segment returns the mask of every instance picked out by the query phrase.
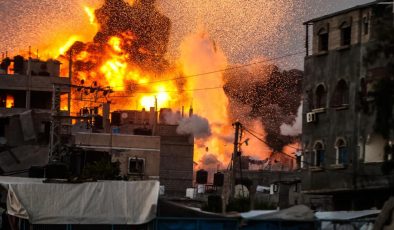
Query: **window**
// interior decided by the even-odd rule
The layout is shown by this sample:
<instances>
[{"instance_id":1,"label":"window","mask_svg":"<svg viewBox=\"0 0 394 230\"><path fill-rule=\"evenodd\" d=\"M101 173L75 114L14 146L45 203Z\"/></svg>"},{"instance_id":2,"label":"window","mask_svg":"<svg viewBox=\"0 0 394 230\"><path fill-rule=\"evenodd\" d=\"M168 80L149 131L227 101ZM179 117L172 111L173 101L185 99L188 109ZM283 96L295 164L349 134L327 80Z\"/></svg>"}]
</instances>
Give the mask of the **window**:
<instances>
[{"instance_id":1,"label":"window","mask_svg":"<svg viewBox=\"0 0 394 230\"><path fill-rule=\"evenodd\" d=\"M324 156L325 152L323 144L320 142L316 142L315 146L314 147L314 152L312 162L314 166L318 167L322 167L324 164Z\"/></svg>"},{"instance_id":2,"label":"window","mask_svg":"<svg viewBox=\"0 0 394 230\"><path fill-rule=\"evenodd\" d=\"M331 101L331 106L334 107L341 107L349 104L349 92L348 87L346 81L342 79L337 84L334 92L333 97Z\"/></svg>"},{"instance_id":3,"label":"window","mask_svg":"<svg viewBox=\"0 0 394 230\"><path fill-rule=\"evenodd\" d=\"M363 20L363 31L364 35L368 35L369 31L369 21L367 17L364 17Z\"/></svg>"},{"instance_id":4,"label":"window","mask_svg":"<svg viewBox=\"0 0 394 230\"><path fill-rule=\"evenodd\" d=\"M129 169L128 167L129 174L142 174L144 173L145 165L145 159L141 158L137 158L135 157L133 158L129 158Z\"/></svg>"},{"instance_id":5,"label":"window","mask_svg":"<svg viewBox=\"0 0 394 230\"><path fill-rule=\"evenodd\" d=\"M321 84L316 88L315 95L316 93L316 103L315 101L316 108L325 108L326 106L326 97L327 95L325 87Z\"/></svg>"},{"instance_id":6,"label":"window","mask_svg":"<svg viewBox=\"0 0 394 230\"><path fill-rule=\"evenodd\" d=\"M341 46L347 46L351 44L351 27L349 23L345 22L343 22L340 28L341 32Z\"/></svg>"},{"instance_id":7,"label":"window","mask_svg":"<svg viewBox=\"0 0 394 230\"><path fill-rule=\"evenodd\" d=\"M336 151L336 164L347 164L348 162L348 149L345 140L341 138L337 140L335 145Z\"/></svg>"},{"instance_id":8,"label":"window","mask_svg":"<svg viewBox=\"0 0 394 230\"><path fill-rule=\"evenodd\" d=\"M318 51L321 52L328 51L329 38L329 34L327 30L323 28L319 30L318 35Z\"/></svg>"}]
</instances>

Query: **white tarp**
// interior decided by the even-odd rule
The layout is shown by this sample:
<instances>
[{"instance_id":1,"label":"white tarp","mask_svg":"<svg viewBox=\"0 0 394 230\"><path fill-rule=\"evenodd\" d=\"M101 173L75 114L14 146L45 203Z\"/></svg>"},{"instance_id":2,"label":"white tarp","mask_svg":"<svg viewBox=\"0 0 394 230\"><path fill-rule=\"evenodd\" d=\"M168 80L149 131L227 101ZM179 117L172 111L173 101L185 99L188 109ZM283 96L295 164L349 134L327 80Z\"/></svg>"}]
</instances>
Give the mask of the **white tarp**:
<instances>
[{"instance_id":1,"label":"white tarp","mask_svg":"<svg viewBox=\"0 0 394 230\"><path fill-rule=\"evenodd\" d=\"M313 211L306 206L304 205L298 205L289 208L277 211L266 211L262 213L259 215L252 215L243 217L246 219L253 220L271 220L298 221L313 221L314 219L314 215Z\"/></svg>"},{"instance_id":2,"label":"white tarp","mask_svg":"<svg viewBox=\"0 0 394 230\"><path fill-rule=\"evenodd\" d=\"M364 210L360 211L334 211L328 212L330 211L322 212L316 212L315 215L319 220L350 220L365 217L373 215L377 215L382 211L378 210Z\"/></svg>"},{"instance_id":3,"label":"white tarp","mask_svg":"<svg viewBox=\"0 0 394 230\"><path fill-rule=\"evenodd\" d=\"M4 187L8 191L7 200L7 210L8 214L27 219L33 224L131 224L135 225L149 222L156 217L156 212L159 193L159 181L103 181L77 184L55 183L42 183L40 179L0 177L0 185Z\"/></svg>"}]
</instances>

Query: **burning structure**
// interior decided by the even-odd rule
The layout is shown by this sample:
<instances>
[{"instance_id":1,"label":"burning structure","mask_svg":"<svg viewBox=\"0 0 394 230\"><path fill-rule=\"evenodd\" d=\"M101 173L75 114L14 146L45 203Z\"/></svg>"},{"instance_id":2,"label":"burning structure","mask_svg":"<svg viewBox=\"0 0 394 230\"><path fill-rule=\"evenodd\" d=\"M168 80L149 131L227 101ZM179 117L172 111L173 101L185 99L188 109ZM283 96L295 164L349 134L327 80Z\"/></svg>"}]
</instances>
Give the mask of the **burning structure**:
<instances>
[{"instance_id":1,"label":"burning structure","mask_svg":"<svg viewBox=\"0 0 394 230\"><path fill-rule=\"evenodd\" d=\"M48 150L46 145L49 143L52 101L53 95L53 84L70 84L69 78L60 77L60 62L53 60L43 61L31 58L26 59L21 56L16 56L13 58L4 57L1 64L0 83L0 129L1 149L0 172L7 173L11 173L11 171L25 171L32 165L43 165L47 163L48 159ZM71 92L67 89L62 89L60 94L67 97ZM31 154L26 154L26 150L32 151Z\"/></svg>"},{"instance_id":2,"label":"burning structure","mask_svg":"<svg viewBox=\"0 0 394 230\"><path fill-rule=\"evenodd\" d=\"M71 91L70 104L71 115L89 120L90 132L117 132L119 127L121 134L156 135L161 136L161 151L165 148L165 143L171 143L185 149L188 168L194 161L199 163L198 168L205 167L207 162L217 170L218 165L223 169L231 161L233 130L230 121L238 119L251 125L257 120L260 129L264 120L270 121L264 124L267 135L262 137L268 141L270 149L254 148L263 144L259 141L251 142L254 157L259 158L265 157L274 150L276 159L287 158L279 152L285 151L289 143L296 142L296 138L280 135L280 125L291 124L297 113L300 77L303 75L298 71L282 71L272 66L264 66L255 74L250 74L255 80L252 87L237 82L243 73L238 71L223 73L219 70L227 69L227 59L219 45L212 41L206 33L200 33L186 37L182 44L179 60L173 64L166 59L171 24L170 20L157 9L154 0L141 0L130 3L123 0L105 0L102 5L95 10L85 6L86 13L90 16L90 22L97 30L92 40L83 42L73 37L59 50L60 56L57 58L66 64L61 70L63 74L70 70ZM161 116L157 125L154 121L159 116L156 111L170 108L175 112L168 116ZM183 111L184 105L193 107L195 115L187 119ZM190 171L182 166L185 170L177 175L187 175L187 181L191 180ZM279 96L277 101L269 101L274 98L270 90L275 90ZM162 167L161 173L172 171L170 165ZM79 128L81 123L73 127L74 132L87 131ZM168 159L171 160L172 147L168 144ZM284 102L294 101L294 106L282 106ZM236 109L243 106L249 108L241 111ZM203 159L216 159L214 163ZM252 98L257 98L258 103L252 102ZM112 111L112 120L108 117ZM62 97L63 104L67 99ZM161 158L160 164L166 161ZM69 60L72 66L67 66ZM262 111L263 106L268 108Z\"/></svg>"}]
</instances>

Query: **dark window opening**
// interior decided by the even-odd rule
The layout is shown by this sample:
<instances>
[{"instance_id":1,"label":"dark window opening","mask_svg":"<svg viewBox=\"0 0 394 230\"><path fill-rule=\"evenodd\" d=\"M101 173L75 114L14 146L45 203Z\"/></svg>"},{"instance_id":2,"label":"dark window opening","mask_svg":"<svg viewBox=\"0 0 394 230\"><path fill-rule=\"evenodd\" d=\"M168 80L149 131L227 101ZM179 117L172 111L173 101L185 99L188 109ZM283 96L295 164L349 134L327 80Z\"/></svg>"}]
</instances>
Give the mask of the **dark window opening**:
<instances>
[{"instance_id":1,"label":"dark window opening","mask_svg":"<svg viewBox=\"0 0 394 230\"><path fill-rule=\"evenodd\" d=\"M314 151L315 149L314 159L313 164L314 162L314 166L320 167L323 166L324 162L324 155L325 151L323 146L322 143L319 142L315 144L315 146Z\"/></svg>"},{"instance_id":2,"label":"dark window opening","mask_svg":"<svg viewBox=\"0 0 394 230\"><path fill-rule=\"evenodd\" d=\"M36 109L51 109L52 97L52 92L48 92L32 91L31 94L31 108Z\"/></svg>"},{"instance_id":3,"label":"dark window opening","mask_svg":"<svg viewBox=\"0 0 394 230\"><path fill-rule=\"evenodd\" d=\"M344 106L349 104L349 92L348 87L346 82L342 78L337 84L334 93L331 104L332 107L339 107Z\"/></svg>"},{"instance_id":4,"label":"dark window opening","mask_svg":"<svg viewBox=\"0 0 394 230\"><path fill-rule=\"evenodd\" d=\"M0 108L25 108L26 106L26 93L25 91L13 90L1 90L0 93Z\"/></svg>"},{"instance_id":5,"label":"dark window opening","mask_svg":"<svg viewBox=\"0 0 394 230\"><path fill-rule=\"evenodd\" d=\"M345 26L341 28L341 46L347 46L351 44L351 26Z\"/></svg>"},{"instance_id":6,"label":"dark window opening","mask_svg":"<svg viewBox=\"0 0 394 230\"><path fill-rule=\"evenodd\" d=\"M345 140L339 139L336 144L337 150L337 163L340 164L347 164L348 160L348 150L345 142L343 141Z\"/></svg>"},{"instance_id":7,"label":"dark window opening","mask_svg":"<svg viewBox=\"0 0 394 230\"><path fill-rule=\"evenodd\" d=\"M142 174L144 173L145 161L144 159L140 158L129 158L129 174Z\"/></svg>"},{"instance_id":8,"label":"dark window opening","mask_svg":"<svg viewBox=\"0 0 394 230\"><path fill-rule=\"evenodd\" d=\"M369 32L369 22L367 17L364 17L363 20L363 29L364 35L367 35Z\"/></svg>"},{"instance_id":9,"label":"dark window opening","mask_svg":"<svg viewBox=\"0 0 394 230\"><path fill-rule=\"evenodd\" d=\"M329 38L329 34L325 30L321 30L318 34L318 50L319 52L324 51L328 51Z\"/></svg>"},{"instance_id":10,"label":"dark window opening","mask_svg":"<svg viewBox=\"0 0 394 230\"><path fill-rule=\"evenodd\" d=\"M0 119L0 137L5 137L5 130L6 126L8 123L8 118L4 118Z\"/></svg>"},{"instance_id":11,"label":"dark window opening","mask_svg":"<svg viewBox=\"0 0 394 230\"><path fill-rule=\"evenodd\" d=\"M327 94L324 86L323 85L319 85L316 90L316 104L315 102L316 108L325 108L326 106L326 100Z\"/></svg>"}]
</instances>

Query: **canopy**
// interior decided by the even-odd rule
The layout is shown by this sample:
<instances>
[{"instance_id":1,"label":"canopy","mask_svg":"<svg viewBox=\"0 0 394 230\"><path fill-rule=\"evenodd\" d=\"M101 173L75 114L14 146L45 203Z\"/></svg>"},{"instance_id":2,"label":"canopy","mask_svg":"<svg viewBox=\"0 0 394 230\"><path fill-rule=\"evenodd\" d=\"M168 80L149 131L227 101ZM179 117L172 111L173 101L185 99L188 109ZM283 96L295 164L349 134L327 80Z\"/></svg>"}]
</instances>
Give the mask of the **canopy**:
<instances>
[{"instance_id":1,"label":"canopy","mask_svg":"<svg viewBox=\"0 0 394 230\"><path fill-rule=\"evenodd\" d=\"M0 177L0 185L7 190L7 213L16 217L27 219L33 224L132 224L134 225L147 223L156 217L156 211L159 193L159 181L102 181L77 184L59 183L43 183L41 179L6 177Z\"/></svg>"}]
</instances>

